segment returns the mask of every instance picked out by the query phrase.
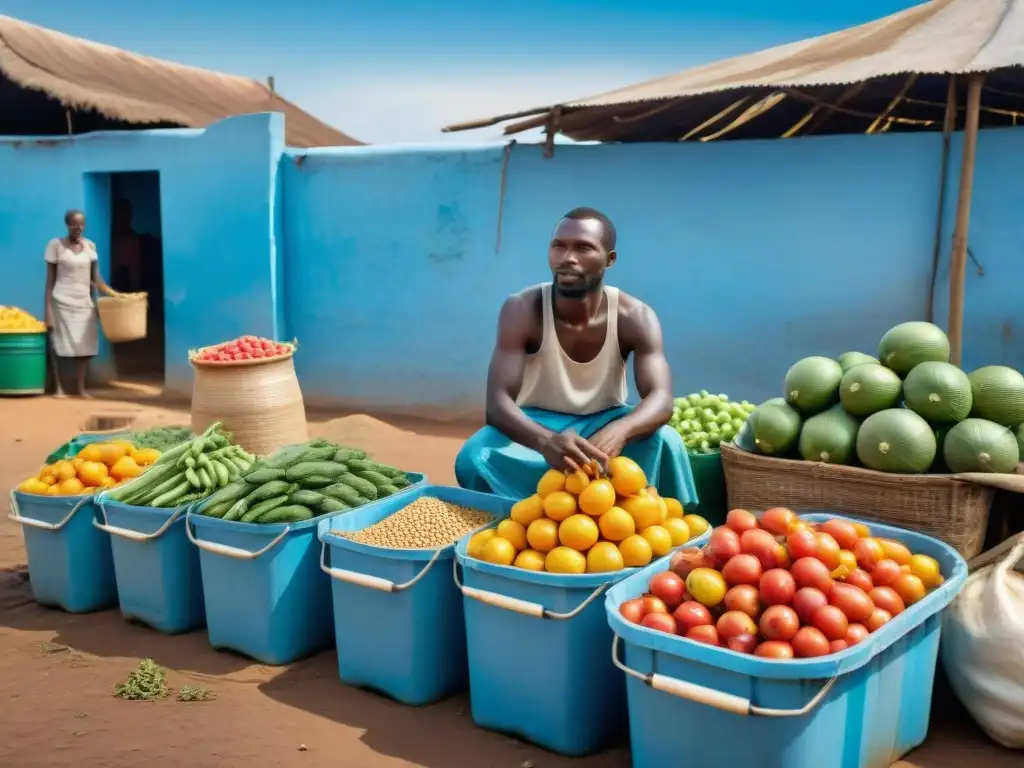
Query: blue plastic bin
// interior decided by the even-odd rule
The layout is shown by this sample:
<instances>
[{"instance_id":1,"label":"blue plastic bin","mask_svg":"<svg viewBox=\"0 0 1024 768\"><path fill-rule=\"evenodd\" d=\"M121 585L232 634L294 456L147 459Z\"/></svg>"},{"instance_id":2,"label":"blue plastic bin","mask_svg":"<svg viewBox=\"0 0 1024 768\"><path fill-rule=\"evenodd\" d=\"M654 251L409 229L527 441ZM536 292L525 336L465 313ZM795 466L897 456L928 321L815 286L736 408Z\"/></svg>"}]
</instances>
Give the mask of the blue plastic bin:
<instances>
[{"instance_id":1,"label":"blue plastic bin","mask_svg":"<svg viewBox=\"0 0 1024 768\"><path fill-rule=\"evenodd\" d=\"M812 659L773 661L696 643L628 623L617 611L622 602L645 594L651 576L668 568L667 559L653 564L612 588L606 599L607 618L617 637L610 651L626 673L633 768L652 768L679 764L679 745L684 743L687 763L704 768L731 768L742 764L762 768L887 768L926 739L940 633L941 613L961 588L967 575L966 563L950 546L926 536L875 523L868 523L874 534L904 542L912 551L938 559L946 582L861 643L838 654ZM801 517L817 523L841 515L811 513ZM618 644L625 647L624 662L618 655Z\"/></svg>"},{"instance_id":2,"label":"blue plastic bin","mask_svg":"<svg viewBox=\"0 0 1024 768\"><path fill-rule=\"evenodd\" d=\"M31 587L35 600L41 604L61 608L69 612L80 613L102 610L116 605L118 598L109 536L92 526L95 510L92 496L58 497L42 496L12 491L10 519L22 525L28 562Z\"/></svg>"},{"instance_id":3,"label":"blue plastic bin","mask_svg":"<svg viewBox=\"0 0 1024 768\"><path fill-rule=\"evenodd\" d=\"M206 623L198 550L189 543L185 530L186 507L166 509L126 505L100 496L95 501L99 514L93 525L110 536L120 609L125 618L138 620L159 631L169 634L183 633L201 627Z\"/></svg>"},{"instance_id":4,"label":"blue plastic bin","mask_svg":"<svg viewBox=\"0 0 1024 768\"><path fill-rule=\"evenodd\" d=\"M209 640L214 648L232 650L269 665L283 665L330 647L334 633L331 609L331 579L320 569L320 543L317 538L317 527L328 515L293 524L258 524L227 521L188 512L186 516L186 534L198 549ZM399 492L403 496L425 480L423 475L408 473L413 484Z\"/></svg>"},{"instance_id":5,"label":"blue plastic bin","mask_svg":"<svg viewBox=\"0 0 1024 768\"><path fill-rule=\"evenodd\" d=\"M393 496L321 522L322 568L331 576L339 678L347 684L377 690L405 704L419 706L435 702L465 688L467 681L466 638L461 594L452 579L455 544L437 549L392 549L361 544L330 533L358 531L384 519L425 495L493 514L500 519L509 516L514 500L459 488L427 485L401 496ZM365 621L352 622L352 616L367 617ZM329 551L330 567L322 558Z\"/></svg>"},{"instance_id":6,"label":"blue plastic bin","mask_svg":"<svg viewBox=\"0 0 1024 768\"><path fill-rule=\"evenodd\" d=\"M475 723L488 729L511 734L558 753L575 757L595 753L617 742L626 730L627 716L624 682L607 653L612 639L600 597L611 584L637 570L627 569L612 573L572 575L530 571L487 563L467 556L468 535L456 545L457 564L461 565L472 713Z\"/></svg>"}]
</instances>

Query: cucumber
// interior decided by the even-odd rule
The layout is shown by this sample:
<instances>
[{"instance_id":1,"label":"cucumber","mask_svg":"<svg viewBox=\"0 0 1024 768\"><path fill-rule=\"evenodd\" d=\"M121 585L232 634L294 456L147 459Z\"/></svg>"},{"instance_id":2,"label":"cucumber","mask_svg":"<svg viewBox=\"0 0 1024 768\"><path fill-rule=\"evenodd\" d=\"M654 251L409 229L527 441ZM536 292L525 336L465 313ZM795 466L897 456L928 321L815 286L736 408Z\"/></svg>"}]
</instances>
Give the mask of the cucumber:
<instances>
[{"instance_id":1,"label":"cucumber","mask_svg":"<svg viewBox=\"0 0 1024 768\"><path fill-rule=\"evenodd\" d=\"M376 462L368 459L362 459L352 458L346 462L351 472L362 471L376 471L379 466Z\"/></svg>"},{"instance_id":2,"label":"cucumber","mask_svg":"<svg viewBox=\"0 0 1024 768\"><path fill-rule=\"evenodd\" d=\"M400 489L392 485L384 485L382 486L378 486L378 499L386 497L398 493Z\"/></svg>"},{"instance_id":3,"label":"cucumber","mask_svg":"<svg viewBox=\"0 0 1024 768\"><path fill-rule=\"evenodd\" d=\"M346 473L339 478L340 481L353 488L361 496L372 501L377 498L377 487L371 482L350 473Z\"/></svg>"},{"instance_id":4,"label":"cucumber","mask_svg":"<svg viewBox=\"0 0 1024 768\"><path fill-rule=\"evenodd\" d=\"M200 510L200 514L214 518L223 518L233 505L233 502L229 501L224 501L212 505L208 503Z\"/></svg>"},{"instance_id":5,"label":"cucumber","mask_svg":"<svg viewBox=\"0 0 1024 768\"><path fill-rule=\"evenodd\" d=\"M202 487L197 471L191 467L187 467L184 474L185 478L194 488L198 488Z\"/></svg>"},{"instance_id":6,"label":"cucumber","mask_svg":"<svg viewBox=\"0 0 1024 768\"><path fill-rule=\"evenodd\" d=\"M214 459L210 461L211 471L212 475L215 476L215 484L219 487L225 487L231 482L230 477L231 473L227 467L219 460Z\"/></svg>"},{"instance_id":7,"label":"cucumber","mask_svg":"<svg viewBox=\"0 0 1024 768\"><path fill-rule=\"evenodd\" d=\"M321 461L330 461L336 452L336 447L332 445L328 444L323 446L312 446L305 452L302 458L302 462Z\"/></svg>"},{"instance_id":8,"label":"cucumber","mask_svg":"<svg viewBox=\"0 0 1024 768\"><path fill-rule=\"evenodd\" d=\"M243 475L246 482L256 485L262 485L269 482L277 480L284 480L286 475L285 470L281 469L266 467L258 469Z\"/></svg>"},{"instance_id":9,"label":"cucumber","mask_svg":"<svg viewBox=\"0 0 1024 768\"><path fill-rule=\"evenodd\" d=\"M313 512L308 508L302 505L292 504L280 506L267 512L254 522L261 524L288 523L299 522L313 518Z\"/></svg>"},{"instance_id":10,"label":"cucumber","mask_svg":"<svg viewBox=\"0 0 1024 768\"><path fill-rule=\"evenodd\" d=\"M288 494L295 489L291 484L283 480L273 480L261 485L251 492L247 498L250 506L255 505L265 500Z\"/></svg>"},{"instance_id":11,"label":"cucumber","mask_svg":"<svg viewBox=\"0 0 1024 768\"><path fill-rule=\"evenodd\" d=\"M358 460L367 458L367 454L363 451L358 449L346 447L340 447L334 454L333 461L340 463L346 463L351 459Z\"/></svg>"},{"instance_id":12,"label":"cucumber","mask_svg":"<svg viewBox=\"0 0 1024 768\"><path fill-rule=\"evenodd\" d=\"M202 490L211 490L216 486L211 475L205 467L198 467L196 470L196 474L199 480Z\"/></svg>"},{"instance_id":13,"label":"cucumber","mask_svg":"<svg viewBox=\"0 0 1024 768\"><path fill-rule=\"evenodd\" d=\"M188 494L191 489L190 481L184 480L180 484L157 497L147 505L158 508L167 508L177 506L180 498Z\"/></svg>"},{"instance_id":14,"label":"cucumber","mask_svg":"<svg viewBox=\"0 0 1024 768\"><path fill-rule=\"evenodd\" d=\"M277 451L270 457L264 460L265 467L276 469L285 469L295 463L301 461L304 454L307 450L307 446L303 444L287 446Z\"/></svg>"},{"instance_id":15,"label":"cucumber","mask_svg":"<svg viewBox=\"0 0 1024 768\"><path fill-rule=\"evenodd\" d=\"M284 506L288 501L288 495L281 495L276 497L264 500L256 504L250 505L244 515L240 518L240 522L245 522L250 523L258 521L261 516L270 511L278 507Z\"/></svg>"},{"instance_id":16,"label":"cucumber","mask_svg":"<svg viewBox=\"0 0 1024 768\"><path fill-rule=\"evenodd\" d=\"M333 497L324 497L324 500L317 506L317 510L322 514L341 512L352 508L349 505Z\"/></svg>"},{"instance_id":17,"label":"cucumber","mask_svg":"<svg viewBox=\"0 0 1024 768\"><path fill-rule=\"evenodd\" d=\"M391 478L391 483L395 488L401 489L410 486L411 482L406 474L402 473L401 475Z\"/></svg>"},{"instance_id":18,"label":"cucumber","mask_svg":"<svg viewBox=\"0 0 1024 768\"><path fill-rule=\"evenodd\" d=\"M318 489L336 482L336 478L329 477L324 475L311 475L303 478L300 484L305 488L314 489Z\"/></svg>"},{"instance_id":19,"label":"cucumber","mask_svg":"<svg viewBox=\"0 0 1024 768\"><path fill-rule=\"evenodd\" d=\"M353 488L343 483L339 482L321 489L320 492L326 496L337 499L350 507L354 507L359 506L362 502L358 492Z\"/></svg>"},{"instance_id":20,"label":"cucumber","mask_svg":"<svg viewBox=\"0 0 1024 768\"><path fill-rule=\"evenodd\" d=\"M336 463L328 461L303 461L289 467L286 471L286 478L293 482L302 482L307 476L321 476L330 478L336 482L346 471L345 467Z\"/></svg>"},{"instance_id":21,"label":"cucumber","mask_svg":"<svg viewBox=\"0 0 1024 768\"><path fill-rule=\"evenodd\" d=\"M376 471L372 470L365 471L358 471L354 473L359 477L372 483L378 488L391 485L391 479Z\"/></svg>"},{"instance_id":22,"label":"cucumber","mask_svg":"<svg viewBox=\"0 0 1024 768\"><path fill-rule=\"evenodd\" d=\"M300 505L312 508L317 507L328 497L323 494L312 490L300 489L289 495L289 502L292 504Z\"/></svg>"},{"instance_id":23,"label":"cucumber","mask_svg":"<svg viewBox=\"0 0 1024 768\"><path fill-rule=\"evenodd\" d=\"M235 502L233 504L221 519L228 521L237 521L247 512L248 508L247 498L243 497Z\"/></svg>"},{"instance_id":24,"label":"cucumber","mask_svg":"<svg viewBox=\"0 0 1024 768\"><path fill-rule=\"evenodd\" d=\"M208 505L214 505L225 502L232 504L239 499L248 495L255 487L242 480L236 480L226 485L215 493L209 497Z\"/></svg>"}]
</instances>

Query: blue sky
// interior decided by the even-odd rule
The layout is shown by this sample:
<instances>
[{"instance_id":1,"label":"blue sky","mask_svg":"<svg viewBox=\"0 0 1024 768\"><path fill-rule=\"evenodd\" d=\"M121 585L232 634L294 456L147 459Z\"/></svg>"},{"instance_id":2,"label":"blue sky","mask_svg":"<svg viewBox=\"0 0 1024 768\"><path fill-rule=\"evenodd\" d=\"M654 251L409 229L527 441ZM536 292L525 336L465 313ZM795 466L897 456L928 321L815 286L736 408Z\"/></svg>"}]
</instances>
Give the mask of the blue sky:
<instances>
[{"instance_id":1,"label":"blue sky","mask_svg":"<svg viewBox=\"0 0 1024 768\"><path fill-rule=\"evenodd\" d=\"M279 92L320 118L359 138L376 143L496 140L500 129L445 135L438 131L442 125L592 95L705 62L851 26L918 4L917 0L529 0L462 3L451 0L361 0L294 0L289 4L258 0L177 0L167 3L121 0L0 0L0 13L148 55L260 79L274 74Z\"/></svg>"}]
</instances>

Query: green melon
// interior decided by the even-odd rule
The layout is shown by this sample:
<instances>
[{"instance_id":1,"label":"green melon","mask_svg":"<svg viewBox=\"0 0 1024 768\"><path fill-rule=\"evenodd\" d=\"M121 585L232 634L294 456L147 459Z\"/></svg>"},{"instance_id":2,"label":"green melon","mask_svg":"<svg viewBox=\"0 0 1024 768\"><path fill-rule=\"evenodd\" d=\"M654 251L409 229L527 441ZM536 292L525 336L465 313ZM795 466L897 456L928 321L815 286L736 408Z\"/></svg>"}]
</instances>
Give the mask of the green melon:
<instances>
[{"instance_id":1,"label":"green melon","mask_svg":"<svg viewBox=\"0 0 1024 768\"><path fill-rule=\"evenodd\" d=\"M787 404L783 398L774 398L762 404L751 413L748 418L757 451L767 455L776 456L786 455L799 436L802 420L798 412Z\"/></svg>"},{"instance_id":2,"label":"green melon","mask_svg":"<svg viewBox=\"0 0 1024 768\"><path fill-rule=\"evenodd\" d=\"M804 416L810 416L825 410L838 401L838 391L843 372L839 363L832 359L820 356L811 356L803 359L794 364L787 372L784 383L784 395L786 402L795 408Z\"/></svg>"},{"instance_id":3,"label":"green melon","mask_svg":"<svg viewBox=\"0 0 1024 768\"><path fill-rule=\"evenodd\" d=\"M848 371L852 368L859 365L872 363L879 364L879 359L860 352L853 351L844 353L839 356L838 361L844 373Z\"/></svg>"},{"instance_id":4,"label":"green melon","mask_svg":"<svg viewBox=\"0 0 1024 768\"><path fill-rule=\"evenodd\" d=\"M970 413L973 401L972 386L966 374L954 365L942 362L924 362L914 367L906 377L903 387L905 405L912 410L933 424L952 423L964 420Z\"/></svg>"},{"instance_id":5,"label":"green melon","mask_svg":"<svg viewBox=\"0 0 1024 768\"><path fill-rule=\"evenodd\" d=\"M937 445L936 457L930 470L931 473L942 474L946 474L950 473L949 468L945 461L943 454L943 448L946 436L956 424L943 424L938 426L935 430Z\"/></svg>"},{"instance_id":6,"label":"green melon","mask_svg":"<svg viewBox=\"0 0 1024 768\"><path fill-rule=\"evenodd\" d=\"M888 368L876 363L859 365L847 371L842 378L840 386L840 398L843 406L851 415L863 418L880 411L895 407L899 403L902 391L902 383L898 375Z\"/></svg>"},{"instance_id":7,"label":"green melon","mask_svg":"<svg viewBox=\"0 0 1024 768\"><path fill-rule=\"evenodd\" d=\"M975 418L968 418L952 428L946 436L943 445L943 458L952 473L977 472L1014 473L1021 455L1016 436L1011 429L991 421Z\"/></svg>"},{"instance_id":8,"label":"green melon","mask_svg":"<svg viewBox=\"0 0 1024 768\"><path fill-rule=\"evenodd\" d=\"M1016 433L1016 438L1018 443L1019 453L1020 457L1024 457L1024 424L1023 424L1017 428Z\"/></svg>"},{"instance_id":9,"label":"green melon","mask_svg":"<svg viewBox=\"0 0 1024 768\"><path fill-rule=\"evenodd\" d=\"M892 328L882 338L879 347L878 354L880 362L904 377L917 365L924 362L948 362L950 355L950 345L946 334L937 326L931 323L916 321L903 323Z\"/></svg>"},{"instance_id":10,"label":"green melon","mask_svg":"<svg viewBox=\"0 0 1024 768\"><path fill-rule=\"evenodd\" d=\"M870 416L861 424L857 439L857 456L866 467L883 472L914 474L926 472L932 466L937 450L936 436L930 425L912 410L897 408L880 411Z\"/></svg>"},{"instance_id":11,"label":"green melon","mask_svg":"<svg viewBox=\"0 0 1024 768\"><path fill-rule=\"evenodd\" d=\"M1013 368L998 365L980 368L968 375L973 395L973 406L970 415L1006 426L1015 428L1024 423L1024 376Z\"/></svg>"},{"instance_id":12,"label":"green melon","mask_svg":"<svg viewBox=\"0 0 1024 768\"><path fill-rule=\"evenodd\" d=\"M856 443L859 422L851 416L840 406L836 406L808 419L804 424L799 437L799 452L804 460L843 465L849 464L855 455Z\"/></svg>"}]
</instances>

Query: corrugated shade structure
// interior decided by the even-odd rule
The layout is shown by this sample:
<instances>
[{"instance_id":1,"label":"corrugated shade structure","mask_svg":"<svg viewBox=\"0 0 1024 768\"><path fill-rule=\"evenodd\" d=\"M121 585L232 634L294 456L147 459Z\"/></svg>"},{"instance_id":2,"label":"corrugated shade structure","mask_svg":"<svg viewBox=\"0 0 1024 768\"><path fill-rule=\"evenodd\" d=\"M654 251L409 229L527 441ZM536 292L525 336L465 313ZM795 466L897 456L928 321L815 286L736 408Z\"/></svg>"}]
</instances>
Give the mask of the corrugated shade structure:
<instances>
[{"instance_id":1,"label":"corrugated shade structure","mask_svg":"<svg viewBox=\"0 0 1024 768\"><path fill-rule=\"evenodd\" d=\"M811 134L878 132L893 130L942 130L949 74L988 73L983 94L980 122L982 127L1016 125L1024 111L1024 0L934 0L861 26L709 64L596 96L450 127L446 131L465 130L518 120L504 129L507 135L543 125L577 140L614 142L700 140L783 137Z\"/></svg>"},{"instance_id":2,"label":"corrugated shade structure","mask_svg":"<svg viewBox=\"0 0 1024 768\"><path fill-rule=\"evenodd\" d=\"M152 126L174 126L200 128L230 116L273 111L285 113L287 144L294 147L347 146L363 144L300 109L256 81L151 58L40 27L0 14L0 78L9 81L6 88L0 88L0 117L16 109L16 86L47 95L69 109L98 113L112 122Z\"/></svg>"}]
</instances>

